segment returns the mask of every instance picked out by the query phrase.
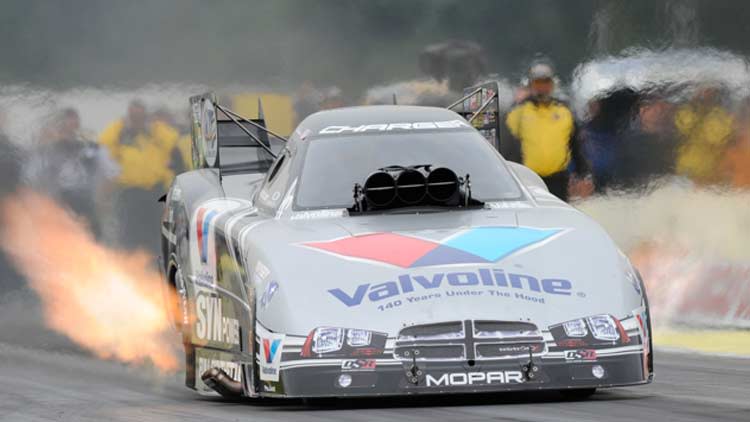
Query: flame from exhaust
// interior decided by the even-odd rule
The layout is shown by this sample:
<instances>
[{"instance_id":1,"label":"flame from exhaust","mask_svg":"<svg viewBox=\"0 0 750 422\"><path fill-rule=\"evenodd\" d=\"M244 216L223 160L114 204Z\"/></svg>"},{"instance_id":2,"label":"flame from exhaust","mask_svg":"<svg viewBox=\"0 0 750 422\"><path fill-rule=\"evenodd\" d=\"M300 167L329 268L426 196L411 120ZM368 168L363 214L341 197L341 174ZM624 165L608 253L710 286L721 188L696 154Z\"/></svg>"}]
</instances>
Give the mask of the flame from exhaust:
<instances>
[{"instance_id":1,"label":"flame from exhaust","mask_svg":"<svg viewBox=\"0 0 750 422\"><path fill-rule=\"evenodd\" d=\"M137 363L149 360L162 371L177 370L179 361L169 337L171 326L164 309L165 301L159 274L151 268L149 255L142 252L129 253L110 250L97 243L84 224L76 219L52 200L29 191L23 191L2 203L3 247L41 299L48 326L65 335L101 358ZM173 293L169 293L167 301L174 301Z\"/></svg>"}]
</instances>

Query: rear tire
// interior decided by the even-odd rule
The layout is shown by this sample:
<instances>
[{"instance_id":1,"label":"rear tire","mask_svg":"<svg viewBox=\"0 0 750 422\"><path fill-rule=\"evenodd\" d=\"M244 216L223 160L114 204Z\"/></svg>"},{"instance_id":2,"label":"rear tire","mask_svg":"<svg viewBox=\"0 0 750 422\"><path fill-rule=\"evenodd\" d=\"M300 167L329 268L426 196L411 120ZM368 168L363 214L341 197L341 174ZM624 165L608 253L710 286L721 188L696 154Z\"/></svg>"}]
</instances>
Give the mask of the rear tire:
<instances>
[{"instance_id":1,"label":"rear tire","mask_svg":"<svg viewBox=\"0 0 750 422\"><path fill-rule=\"evenodd\" d=\"M582 400L590 398L596 392L596 388L586 388L584 389L576 389L560 390L560 394L562 395L564 399L569 400Z\"/></svg>"}]
</instances>

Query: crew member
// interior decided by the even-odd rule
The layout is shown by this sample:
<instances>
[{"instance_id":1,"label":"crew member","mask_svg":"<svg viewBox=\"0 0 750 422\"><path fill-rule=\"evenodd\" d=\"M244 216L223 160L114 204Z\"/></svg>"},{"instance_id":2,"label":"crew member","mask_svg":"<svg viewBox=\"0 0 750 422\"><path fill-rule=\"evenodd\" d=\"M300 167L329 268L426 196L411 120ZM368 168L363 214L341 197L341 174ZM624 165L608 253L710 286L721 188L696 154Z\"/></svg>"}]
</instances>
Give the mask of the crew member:
<instances>
[{"instance_id":1,"label":"crew member","mask_svg":"<svg viewBox=\"0 0 750 422\"><path fill-rule=\"evenodd\" d=\"M129 105L126 117L110 124L100 135L100 142L109 149L110 154L120 167L120 174L117 180L116 221L112 221L119 226L118 243L127 248L145 248L155 253L158 249L159 236L158 232L161 209L157 201L168 188L174 176L174 172L169 167L172 156L179 134L174 128L162 120L150 118L143 103L136 100Z\"/></svg>"},{"instance_id":2,"label":"crew member","mask_svg":"<svg viewBox=\"0 0 750 422\"><path fill-rule=\"evenodd\" d=\"M676 172L680 175L686 176L694 182L701 184L710 184L720 182L722 173L718 169L727 146L735 130L734 118L721 103L721 93L718 88L711 86L703 86L689 103L679 108L675 116L675 125L679 134L681 143L677 151Z\"/></svg>"},{"instance_id":3,"label":"crew member","mask_svg":"<svg viewBox=\"0 0 750 422\"><path fill-rule=\"evenodd\" d=\"M549 64L540 62L532 65L528 73L528 87L529 97L516 105L507 115L506 122L508 130L516 142L515 153L511 153L508 159L519 162L536 172L545 182L552 193L564 201L568 199L569 186L577 195L587 196L594 190L589 171L589 166L583 155L572 111L562 102L552 96L555 86L555 77L553 69ZM576 176L571 183L568 170L571 159Z\"/></svg>"},{"instance_id":4,"label":"crew member","mask_svg":"<svg viewBox=\"0 0 750 422\"><path fill-rule=\"evenodd\" d=\"M118 174L117 166L109 156L108 151L96 143L88 140L81 129L79 113L74 108L67 108L60 111L54 118L51 125L46 128L30 156L29 162L25 170L25 179L34 190L42 192L55 199L74 213L87 221L95 236L100 235L97 203L97 196L103 187Z\"/></svg>"}]
</instances>

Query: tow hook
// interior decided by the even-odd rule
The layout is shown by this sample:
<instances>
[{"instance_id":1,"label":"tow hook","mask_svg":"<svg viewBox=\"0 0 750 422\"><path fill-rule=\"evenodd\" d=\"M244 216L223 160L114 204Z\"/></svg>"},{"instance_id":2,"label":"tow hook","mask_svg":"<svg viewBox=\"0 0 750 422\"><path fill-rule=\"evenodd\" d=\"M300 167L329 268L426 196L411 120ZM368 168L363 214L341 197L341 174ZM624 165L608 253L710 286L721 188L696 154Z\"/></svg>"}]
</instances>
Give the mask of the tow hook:
<instances>
[{"instance_id":1,"label":"tow hook","mask_svg":"<svg viewBox=\"0 0 750 422\"><path fill-rule=\"evenodd\" d=\"M539 368L533 361L533 356L532 349L533 348L529 347L529 360L527 364L522 366L522 370L526 379L529 381L533 381L538 376Z\"/></svg>"},{"instance_id":2,"label":"tow hook","mask_svg":"<svg viewBox=\"0 0 750 422\"><path fill-rule=\"evenodd\" d=\"M423 371L418 367L416 361L416 356L420 352L417 350L412 350L411 352L412 358L412 362L406 372L406 376L408 381L414 385L418 385L419 381L419 378L423 375ZM409 354L408 350L405 354Z\"/></svg>"}]
</instances>

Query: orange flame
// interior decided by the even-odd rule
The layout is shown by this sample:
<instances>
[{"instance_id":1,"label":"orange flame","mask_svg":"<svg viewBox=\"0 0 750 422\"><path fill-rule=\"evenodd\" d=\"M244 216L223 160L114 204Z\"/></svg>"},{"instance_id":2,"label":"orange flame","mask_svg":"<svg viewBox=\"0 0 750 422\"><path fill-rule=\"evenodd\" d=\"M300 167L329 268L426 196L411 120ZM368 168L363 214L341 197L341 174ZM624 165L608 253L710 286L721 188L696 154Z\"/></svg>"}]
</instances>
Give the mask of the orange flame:
<instances>
[{"instance_id":1,"label":"orange flame","mask_svg":"<svg viewBox=\"0 0 750 422\"><path fill-rule=\"evenodd\" d=\"M53 329L62 333L101 358L137 363L150 359L156 367L163 371L173 371L179 367L173 343L170 339L171 325L165 312L165 301L159 274L152 268L149 256L144 252L128 253L109 250L96 242L84 224L51 200L29 191L23 191L2 203L3 247L41 299L47 324ZM170 292L168 301L175 300Z\"/></svg>"}]
</instances>

